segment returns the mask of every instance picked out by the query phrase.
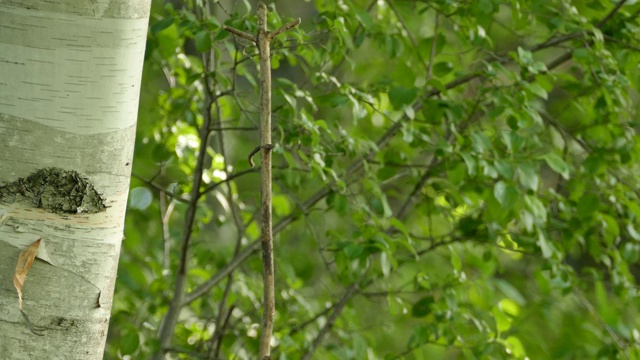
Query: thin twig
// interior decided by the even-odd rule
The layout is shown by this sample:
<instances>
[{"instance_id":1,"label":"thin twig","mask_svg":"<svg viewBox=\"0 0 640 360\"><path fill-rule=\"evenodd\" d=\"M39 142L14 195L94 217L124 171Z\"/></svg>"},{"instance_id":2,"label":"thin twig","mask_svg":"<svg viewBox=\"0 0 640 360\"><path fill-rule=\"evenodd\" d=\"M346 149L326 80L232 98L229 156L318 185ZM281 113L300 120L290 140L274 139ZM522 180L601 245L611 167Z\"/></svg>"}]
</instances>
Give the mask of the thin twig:
<instances>
[{"instance_id":1,"label":"thin twig","mask_svg":"<svg viewBox=\"0 0 640 360\"><path fill-rule=\"evenodd\" d=\"M608 41L613 42L620 45L622 47L639 52L640 52L640 46L638 46L626 43L620 40L608 35L604 35L604 39L606 39Z\"/></svg>"},{"instance_id":2,"label":"thin twig","mask_svg":"<svg viewBox=\"0 0 640 360\"><path fill-rule=\"evenodd\" d=\"M421 178L415 186L413 190L407 198L402 204L397 214L397 218L401 218L405 216L410 208L411 205L415 199L416 195L420 193L422 189L429 179L431 175L431 171L435 162L436 157L432 154L430 154L430 158L427 162L427 168Z\"/></svg>"},{"instance_id":3,"label":"thin twig","mask_svg":"<svg viewBox=\"0 0 640 360\"><path fill-rule=\"evenodd\" d=\"M207 187L200 192L198 196L200 197L220 186L231 181L232 180L250 173L254 173L258 172L259 168L254 168L256 169L249 169L228 175L226 179L220 181L212 184Z\"/></svg>"},{"instance_id":4,"label":"thin twig","mask_svg":"<svg viewBox=\"0 0 640 360\"><path fill-rule=\"evenodd\" d=\"M609 22L618 11L626 2L628 0L620 0L616 5L604 18L600 20L596 26L601 29L607 22Z\"/></svg>"},{"instance_id":5,"label":"thin twig","mask_svg":"<svg viewBox=\"0 0 640 360\"><path fill-rule=\"evenodd\" d=\"M248 161L251 167L251 168L255 167L255 164L253 160L253 156L258 153L261 149L263 147L259 146L256 146L249 154L247 158Z\"/></svg>"},{"instance_id":6,"label":"thin twig","mask_svg":"<svg viewBox=\"0 0 640 360\"><path fill-rule=\"evenodd\" d=\"M172 200L175 200L179 202L185 203L189 203L189 199L187 199L177 195L174 193L157 184L150 180L148 180L144 178L138 174L134 173L132 173L132 177L133 177L139 180L145 184L159 191L160 192L165 194L172 198Z\"/></svg>"},{"instance_id":7,"label":"thin twig","mask_svg":"<svg viewBox=\"0 0 640 360\"><path fill-rule=\"evenodd\" d=\"M209 353L212 354L214 359L218 358L219 349L226 329L223 325L223 321L227 323L232 311L231 308L225 313L226 302L227 302L232 287L233 281L233 274L229 274L222 298L218 305L218 314L215 321L214 335L211 339L211 347Z\"/></svg>"},{"instance_id":8,"label":"thin twig","mask_svg":"<svg viewBox=\"0 0 640 360\"><path fill-rule=\"evenodd\" d=\"M235 309L235 305L231 305L227 311L227 314L222 325L220 329L217 333L218 338L216 344L215 350L213 354L213 359L218 359L222 344L222 339L228 327L230 319L234 309Z\"/></svg>"},{"instance_id":9,"label":"thin twig","mask_svg":"<svg viewBox=\"0 0 640 360\"><path fill-rule=\"evenodd\" d=\"M223 25L223 29L233 34L248 40L254 43L256 43L256 38L255 36L245 32L226 25Z\"/></svg>"},{"instance_id":10,"label":"thin twig","mask_svg":"<svg viewBox=\"0 0 640 360\"><path fill-rule=\"evenodd\" d=\"M338 318L346 304L353 296L357 294L358 288L358 283L356 282L348 287L344 294L338 303L337 302L333 308L333 311L327 320L327 321L318 334L315 338L306 354L303 356L302 360L306 360L311 359L315 351L327 335L332 329L335 322Z\"/></svg>"},{"instance_id":11,"label":"thin twig","mask_svg":"<svg viewBox=\"0 0 640 360\"><path fill-rule=\"evenodd\" d=\"M321 317L325 315L331 311L335 308L336 304L332 304L332 305L328 307L322 311L318 313L311 318L304 322L293 327L292 328L289 333L289 336L291 336L298 332L302 330L307 326L311 324Z\"/></svg>"},{"instance_id":12,"label":"thin twig","mask_svg":"<svg viewBox=\"0 0 640 360\"><path fill-rule=\"evenodd\" d=\"M297 19L292 21L286 24L274 31L270 33L268 37L269 41L270 41L278 35L285 31L297 26L301 23L301 19L299 18Z\"/></svg>"}]
</instances>

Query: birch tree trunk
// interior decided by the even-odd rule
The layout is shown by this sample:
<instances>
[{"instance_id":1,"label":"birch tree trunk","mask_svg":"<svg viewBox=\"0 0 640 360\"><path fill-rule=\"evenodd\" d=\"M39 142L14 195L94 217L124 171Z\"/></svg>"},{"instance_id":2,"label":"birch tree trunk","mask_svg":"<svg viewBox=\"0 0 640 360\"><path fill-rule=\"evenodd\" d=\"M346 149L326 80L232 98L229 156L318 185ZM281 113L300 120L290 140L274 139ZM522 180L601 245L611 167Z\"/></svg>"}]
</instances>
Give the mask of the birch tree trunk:
<instances>
[{"instance_id":1,"label":"birch tree trunk","mask_svg":"<svg viewBox=\"0 0 640 360\"><path fill-rule=\"evenodd\" d=\"M72 0L0 0L0 358L5 359L102 359L110 313L123 228L129 183L150 0L114 0L102 1ZM38 239L42 239L36 261L29 271L22 292L24 310L34 327L30 330L18 307L18 296L12 280L20 251Z\"/></svg>"}]
</instances>

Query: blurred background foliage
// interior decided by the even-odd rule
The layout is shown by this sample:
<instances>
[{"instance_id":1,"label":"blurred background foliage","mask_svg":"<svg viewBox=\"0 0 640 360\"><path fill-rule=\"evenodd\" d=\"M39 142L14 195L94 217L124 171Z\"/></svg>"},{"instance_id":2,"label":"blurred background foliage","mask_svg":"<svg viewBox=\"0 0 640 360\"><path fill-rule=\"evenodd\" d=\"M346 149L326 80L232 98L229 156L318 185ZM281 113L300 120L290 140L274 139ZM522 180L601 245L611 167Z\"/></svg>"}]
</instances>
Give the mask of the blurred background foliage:
<instances>
[{"instance_id":1,"label":"blurred background foliage","mask_svg":"<svg viewBox=\"0 0 640 360\"><path fill-rule=\"evenodd\" d=\"M640 5L636 1L572 0L336 0L268 2L270 30L300 16L302 25L277 37L272 45L274 145L274 207L277 311L273 359L640 359L639 300L637 287L640 253L638 102L640 43L638 39ZM256 47L221 30L223 23L253 34L256 30L256 1L154 0L149 30L128 215L105 359L146 359L158 351L158 331L170 303L185 230L185 215L199 155L205 164L189 252L187 294L167 357L174 359L255 359L261 320L261 264L258 250L260 189L259 172L251 168L246 157L259 143L259 96ZM207 139L199 135L210 117ZM206 141L206 154L198 153L201 142Z\"/></svg>"}]
</instances>

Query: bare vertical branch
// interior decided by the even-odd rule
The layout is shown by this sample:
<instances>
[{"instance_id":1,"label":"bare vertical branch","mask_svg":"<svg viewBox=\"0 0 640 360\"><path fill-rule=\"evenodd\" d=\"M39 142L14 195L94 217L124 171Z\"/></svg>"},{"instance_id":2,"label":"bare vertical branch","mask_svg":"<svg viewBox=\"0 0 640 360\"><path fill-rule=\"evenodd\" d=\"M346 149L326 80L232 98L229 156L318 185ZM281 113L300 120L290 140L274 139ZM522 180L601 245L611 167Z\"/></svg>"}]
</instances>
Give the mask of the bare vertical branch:
<instances>
[{"instance_id":1,"label":"bare vertical branch","mask_svg":"<svg viewBox=\"0 0 640 360\"><path fill-rule=\"evenodd\" d=\"M260 119L262 156L261 171L261 196L262 232L261 239L263 267L263 320L260 344L259 359L270 359L270 344L273 331L275 311L275 289L273 255L272 212L272 193L271 154L272 147L271 140L271 79L270 56L270 39L267 27L267 9L265 3L261 2L258 5L258 27L257 44L259 51L260 62L261 112Z\"/></svg>"},{"instance_id":2,"label":"bare vertical branch","mask_svg":"<svg viewBox=\"0 0 640 360\"><path fill-rule=\"evenodd\" d=\"M259 359L270 359L270 345L273 332L275 312L275 289L273 247L272 200L272 177L271 152L273 148L271 130L271 78L270 55L270 41L279 34L296 26L300 23L300 18L288 23L271 33L267 30L267 6L262 2L258 3L258 33L256 37L236 29L225 26L224 29L236 35L255 42L259 50L260 66L260 88L261 92L260 109L260 114L261 143L258 149L262 151L261 176L261 199L262 231L261 238L263 269L263 320L260 343Z\"/></svg>"}]
</instances>

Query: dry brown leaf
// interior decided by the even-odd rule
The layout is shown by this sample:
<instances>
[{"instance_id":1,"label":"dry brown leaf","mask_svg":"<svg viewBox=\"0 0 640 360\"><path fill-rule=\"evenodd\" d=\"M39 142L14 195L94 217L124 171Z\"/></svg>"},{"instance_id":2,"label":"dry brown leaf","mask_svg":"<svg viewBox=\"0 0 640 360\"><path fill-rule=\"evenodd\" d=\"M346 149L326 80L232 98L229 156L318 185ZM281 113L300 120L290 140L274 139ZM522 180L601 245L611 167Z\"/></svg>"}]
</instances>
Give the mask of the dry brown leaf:
<instances>
[{"instance_id":1,"label":"dry brown leaf","mask_svg":"<svg viewBox=\"0 0 640 360\"><path fill-rule=\"evenodd\" d=\"M34 262L41 239L39 239L33 243L19 254L18 260L15 271L13 281L19 297L19 307L22 311L22 290L27 273L30 268Z\"/></svg>"}]
</instances>

